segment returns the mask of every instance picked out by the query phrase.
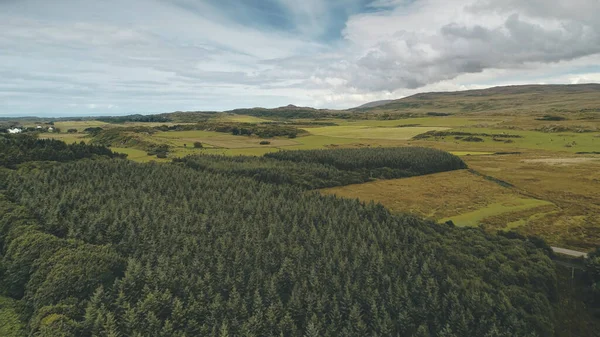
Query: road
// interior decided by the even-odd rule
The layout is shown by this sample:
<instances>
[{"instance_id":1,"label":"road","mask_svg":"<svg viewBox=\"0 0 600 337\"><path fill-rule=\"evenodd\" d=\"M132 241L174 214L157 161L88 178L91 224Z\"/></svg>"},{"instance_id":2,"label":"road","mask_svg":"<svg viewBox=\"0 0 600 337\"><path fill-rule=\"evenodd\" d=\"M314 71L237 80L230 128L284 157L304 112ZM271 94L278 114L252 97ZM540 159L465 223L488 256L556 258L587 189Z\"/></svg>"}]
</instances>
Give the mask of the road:
<instances>
[{"instance_id":1,"label":"road","mask_svg":"<svg viewBox=\"0 0 600 337\"><path fill-rule=\"evenodd\" d=\"M551 247L555 254L556 253L566 255L574 257L587 257L587 253L577 251L561 248L555 247Z\"/></svg>"}]
</instances>

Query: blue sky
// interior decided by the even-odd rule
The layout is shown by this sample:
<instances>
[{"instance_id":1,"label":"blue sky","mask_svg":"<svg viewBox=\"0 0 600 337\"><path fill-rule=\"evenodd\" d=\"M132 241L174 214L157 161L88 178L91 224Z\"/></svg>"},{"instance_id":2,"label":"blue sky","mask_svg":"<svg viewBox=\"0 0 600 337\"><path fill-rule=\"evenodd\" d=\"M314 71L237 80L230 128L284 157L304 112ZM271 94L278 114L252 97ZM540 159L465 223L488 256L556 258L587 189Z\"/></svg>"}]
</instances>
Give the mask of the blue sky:
<instances>
[{"instance_id":1,"label":"blue sky","mask_svg":"<svg viewBox=\"0 0 600 337\"><path fill-rule=\"evenodd\" d=\"M510 84L600 82L600 22L596 16L600 11L600 0L251 0L244 1L224 0L0 0L0 116L38 115L43 116L110 115L165 112L180 110L224 110L242 107L273 107L291 104L324 108L348 108L373 100L398 98L418 92L460 90Z\"/></svg>"}]
</instances>

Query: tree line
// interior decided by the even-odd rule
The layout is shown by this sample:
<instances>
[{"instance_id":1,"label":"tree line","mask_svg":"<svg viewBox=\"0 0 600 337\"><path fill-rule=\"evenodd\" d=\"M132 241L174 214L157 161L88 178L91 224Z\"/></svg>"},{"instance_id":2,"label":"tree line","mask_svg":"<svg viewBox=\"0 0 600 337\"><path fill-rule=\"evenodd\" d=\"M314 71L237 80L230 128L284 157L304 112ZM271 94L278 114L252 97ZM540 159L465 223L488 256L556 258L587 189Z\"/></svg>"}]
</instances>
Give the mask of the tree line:
<instances>
[{"instance_id":1,"label":"tree line","mask_svg":"<svg viewBox=\"0 0 600 337\"><path fill-rule=\"evenodd\" d=\"M283 151L265 154L267 158L297 162L317 163L331 166L343 170L378 170L387 169L404 171L408 175L420 175L466 168L466 164L458 157L444 151L429 148L417 147L392 147L388 148L350 148L319 150L303 150Z\"/></svg>"},{"instance_id":2,"label":"tree line","mask_svg":"<svg viewBox=\"0 0 600 337\"><path fill-rule=\"evenodd\" d=\"M102 156L113 158L117 157L125 159L126 155L115 153L103 146L88 145L82 142L81 143L67 144L59 140L47 139L38 139L34 136L23 134L21 135L0 135L0 166L10 168L15 168L20 164L35 161L50 161L63 162L95 157Z\"/></svg>"},{"instance_id":3,"label":"tree line","mask_svg":"<svg viewBox=\"0 0 600 337\"><path fill-rule=\"evenodd\" d=\"M290 184L309 189L314 189L362 183L376 179L388 179L408 177L465 168L464 162L458 157L445 152L426 148L411 147L407 148L338 149L285 151L266 155L262 157L203 155L190 156L180 159L174 159L174 163L179 163L194 169L233 176L246 176L262 182L276 184Z\"/></svg>"}]
</instances>

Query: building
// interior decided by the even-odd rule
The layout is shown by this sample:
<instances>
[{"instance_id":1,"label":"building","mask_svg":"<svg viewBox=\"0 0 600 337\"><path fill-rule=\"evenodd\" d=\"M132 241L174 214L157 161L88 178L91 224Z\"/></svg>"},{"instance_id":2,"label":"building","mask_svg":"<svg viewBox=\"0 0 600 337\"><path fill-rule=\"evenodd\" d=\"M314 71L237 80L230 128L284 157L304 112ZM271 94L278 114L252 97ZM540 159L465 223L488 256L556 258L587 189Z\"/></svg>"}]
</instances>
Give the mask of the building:
<instances>
[{"instance_id":1,"label":"building","mask_svg":"<svg viewBox=\"0 0 600 337\"><path fill-rule=\"evenodd\" d=\"M22 130L18 128L10 128L9 130L8 128L8 133L13 134L17 134L22 132Z\"/></svg>"}]
</instances>

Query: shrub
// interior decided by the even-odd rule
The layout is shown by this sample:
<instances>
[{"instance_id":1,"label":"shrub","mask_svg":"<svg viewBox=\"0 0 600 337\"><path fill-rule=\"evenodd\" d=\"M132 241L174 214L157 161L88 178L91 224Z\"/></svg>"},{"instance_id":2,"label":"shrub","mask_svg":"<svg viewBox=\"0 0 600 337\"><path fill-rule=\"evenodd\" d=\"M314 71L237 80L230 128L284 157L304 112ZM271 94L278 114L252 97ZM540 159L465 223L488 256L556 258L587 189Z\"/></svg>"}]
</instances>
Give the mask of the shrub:
<instances>
[{"instance_id":1,"label":"shrub","mask_svg":"<svg viewBox=\"0 0 600 337\"><path fill-rule=\"evenodd\" d=\"M203 148L203 144L200 142L194 142L193 146L195 147L193 148Z\"/></svg>"},{"instance_id":2,"label":"shrub","mask_svg":"<svg viewBox=\"0 0 600 337\"><path fill-rule=\"evenodd\" d=\"M464 138L463 141L470 142L483 142L484 140L482 138L471 136Z\"/></svg>"},{"instance_id":3,"label":"shrub","mask_svg":"<svg viewBox=\"0 0 600 337\"><path fill-rule=\"evenodd\" d=\"M260 145L268 145L272 143L269 141L264 140L260 142Z\"/></svg>"}]
</instances>

